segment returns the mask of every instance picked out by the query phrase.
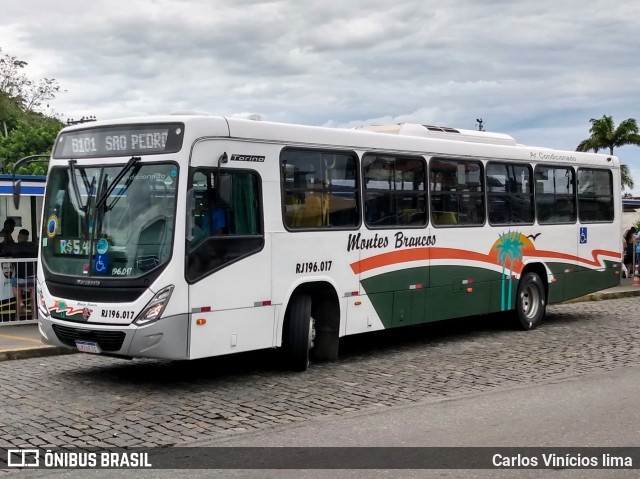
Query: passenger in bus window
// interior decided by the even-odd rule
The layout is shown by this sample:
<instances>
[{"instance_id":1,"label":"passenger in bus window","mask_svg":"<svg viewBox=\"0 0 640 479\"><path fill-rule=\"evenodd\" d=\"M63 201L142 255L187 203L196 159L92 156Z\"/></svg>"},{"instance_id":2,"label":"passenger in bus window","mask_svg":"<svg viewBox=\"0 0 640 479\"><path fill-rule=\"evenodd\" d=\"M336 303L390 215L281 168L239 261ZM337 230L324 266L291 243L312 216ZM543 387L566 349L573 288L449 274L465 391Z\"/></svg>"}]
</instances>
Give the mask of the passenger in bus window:
<instances>
[{"instance_id":1,"label":"passenger in bus window","mask_svg":"<svg viewBox=\"0 0 640 479\"><path fill-rule=\"evenodd\" d=\"M228 234L228 224L227 217L228 213L226 209L215 205L216 196L215 194L215 190L207 190L204 196L202 227L205 234L215 235Z\"/></svg>"}]
</instances>

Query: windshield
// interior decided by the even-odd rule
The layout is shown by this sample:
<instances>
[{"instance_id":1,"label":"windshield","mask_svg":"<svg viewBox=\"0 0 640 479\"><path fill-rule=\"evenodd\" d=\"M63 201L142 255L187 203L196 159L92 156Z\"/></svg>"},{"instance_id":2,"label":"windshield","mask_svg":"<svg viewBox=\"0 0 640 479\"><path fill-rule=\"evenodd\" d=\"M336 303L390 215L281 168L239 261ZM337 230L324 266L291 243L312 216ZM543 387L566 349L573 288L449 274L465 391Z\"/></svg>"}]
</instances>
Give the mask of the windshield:
<instances>
[{"instance_id":1,"label":"windshield","mask_svg":"<svg viewBox=\"0 0 640 479\"><path fill-rule=\"evenodd\" d=\"M42 256L45 269L53 273L73 276L94 277L128 278L140 276L159 267L170 258L172 244L178 170L174 163L136 163L131 161L126 170L125 165L90 167L84 167L71 163L69 167L56 167L51 170L48 180L44 207L42 239Z\"/></svg>"}]
</instances>

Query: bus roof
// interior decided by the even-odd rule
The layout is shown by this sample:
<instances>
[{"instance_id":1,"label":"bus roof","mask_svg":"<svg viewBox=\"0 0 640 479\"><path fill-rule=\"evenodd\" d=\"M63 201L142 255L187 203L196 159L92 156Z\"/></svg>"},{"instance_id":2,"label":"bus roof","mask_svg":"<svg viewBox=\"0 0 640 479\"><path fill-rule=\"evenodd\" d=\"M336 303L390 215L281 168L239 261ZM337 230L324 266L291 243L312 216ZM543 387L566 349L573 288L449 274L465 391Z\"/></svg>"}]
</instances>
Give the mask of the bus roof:
<instances>
[{"instance_id":1,"label":"bus roof","mask_svg":"<svg viewBox=\"0 0 640 479\"><path fill-rule=\"evenodd\" d=\"M66 127L62 132L104 126L148 123L182 122L186 125L185 132L187 144L199 138L227 137L269 142L279 142L291 146L301 145L358 150L373 149L392 152L414 152L431 155L437 155L525 160L559 163L583 163L618 168L620 163L615 156L518 144L514 138L506 134L417 124L372 125L355 128L336 128L272 122L260 120L218 116L180 114L172 115L137 117L99 121Z\"/></svg>"}]
</instances>

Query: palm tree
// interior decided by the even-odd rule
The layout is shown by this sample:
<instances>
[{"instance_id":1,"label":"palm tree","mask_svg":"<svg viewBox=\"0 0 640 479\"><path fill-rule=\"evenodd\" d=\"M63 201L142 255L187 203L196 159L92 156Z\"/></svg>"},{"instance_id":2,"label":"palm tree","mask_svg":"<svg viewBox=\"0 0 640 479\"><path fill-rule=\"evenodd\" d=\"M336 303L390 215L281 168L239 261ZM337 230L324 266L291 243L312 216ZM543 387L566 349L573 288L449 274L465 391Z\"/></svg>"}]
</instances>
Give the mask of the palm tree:
<instances>
[{"instance_id":1,"label":"palm tree","mask_svg":"<svg viewBox=\"0 0 640 479\"><path fill-rule=\"evenodd\" d=\"M501 309L501 311L505 311L505 270L507 267L507 262L509 262L508 268L510 272L508 276L508 286L509 290L507 304L511 308L512 300L512 289L511 284L513 263L522 258L522 249L524 245L520 238L521 234L517 231L507 231L506 233L499 235L499 241L496 247L498 254L498 260L502 267Z\"/></svg>"},{"instance_id":2,"label":"palm tree","mask_svg":"<svg viewBox=\"0 0 640 479\"><path fill-rule=\"evenodd\" d=\"M508 254L508 248L503 239L503 235L500 235L499 238L500 242L497 244L496 249L498 252L498 262L502 265L501 282L501 311L505 311L505 276L506 262Z\"/></svg>"},{"instance_id":3,"label":"palm tree","mask_svg":"<svg viewBox=\"0 0 640 479\"><path fill-rule=\"evenodd\" d=\"M611 116L604 115L599 119L590 119L591 126L590 130L591 136L580 142L575 151L588 151L592 150L597 153L599 149L608 148L611 155L613 155L614 148L629 145L640 146L640 132L636 120L632 118L624 120L616 127L616 126ZM626 188L633 189L634 183L627 165L621 165L621 187Z\"/></svg>"},{"instance_id":4,"label":"palm tree","mask_svg":"<svg viewBox=\"0 0 640 479\"><path fill-rule=\"evenodd\" d=\"M634 182L629 169L628 165L624 164L621 164L620 167L621 181L621 185L624 190L625 187L631 191L634 187Z\"/></svg>"}]
</instances>

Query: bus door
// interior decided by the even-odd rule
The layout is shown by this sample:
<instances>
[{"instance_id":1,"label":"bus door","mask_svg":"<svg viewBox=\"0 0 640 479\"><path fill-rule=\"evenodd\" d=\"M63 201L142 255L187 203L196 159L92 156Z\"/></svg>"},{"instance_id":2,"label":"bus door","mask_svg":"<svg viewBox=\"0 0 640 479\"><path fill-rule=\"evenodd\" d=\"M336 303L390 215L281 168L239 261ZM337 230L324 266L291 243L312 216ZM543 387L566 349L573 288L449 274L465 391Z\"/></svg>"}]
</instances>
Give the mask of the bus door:
<instances>
[{"instance_id":1,"label":"bus door","mask_svg":"<svg viewBox=\"0 0 640 479\"><path fill-rule=\"evenodd\" d=\"M430 288L427 294L427 320L432 321L486 313L490 310L491 292L497 276L477 261L479 255L486 254L495 240L491 231L485 224L485 214L483 168L481 161L447 159L432 159L430 163L430 197L432 233L436 247L432 249L430 275Z\"/></svg>"},{"instance_id":2,"label":"bus door","mask_svg":"<svg viewBox=\"0 0 640 479\"><path fill-rule=\"evenodd\" d=\"M607 169L603 169L580 167L577 174L578 220L578 228L576 232L576 238L578 253L581 262L576 268L579 273L575 275L575 279L569 292L574 296L583 295L598 289L603 289L619 285L619 270L615 267L616 257L620 248L620 238L612 233L615 215L614 208L614 183L612 171ZM592 262L589 268L583 261Z\"/></svg>"},{"instance_id":3,"label":"bus door","mask_svg":"<svg viewBox=\"0 0 640 479\"><path fill-rule=\"evenodd\" d=\"M196 358L273 347L274 335L274 308L271 303L271 274L270 247L264 233L261 175L251 168L235 168L236 164L229 165L225 160L232 157L237 145L229 142L210 141L198 143L194 149L189 176L187 219L186 277L189 284L189 304L191 315L190 358ZM252 155L258 145L243 143L239 154Z\"/></svg>"},{"instance_id":4,"label":"bus door","mask_svg":"<svg viewBox=\"0 0 640 479\"><path fill-rule=\"evenodd\" d=\"M425 307L426 291L430 284L429 271L430 247L436 243L427 226L427 191L428 187L426 162L424 157L370 153L362 156L362 179L364 198L364 226L354 247L358 247L360 252L360 283L382 326L386 328L414 324L425 321ZM367 317L367 326L372 321Z\"/></svg>"},{"instance_id":5,"label":"bus door","mask_svg":"<svg viewBox=\"0 0 640 479\"><path fill-rule=\"evenodd\" d=\"M579 244L580 240L578 236L580 229L577 223L577 212L575 192L576 181L574 167L566 165L544 165L538 164L535 169L536 187L536 217L540 226L540 234L534 241L536 249L542 251L554 260L547 263L553 279L549 287L549 302L556 302L573 296L573 282L578 265Z\"/></svg>"}]
</instances>

